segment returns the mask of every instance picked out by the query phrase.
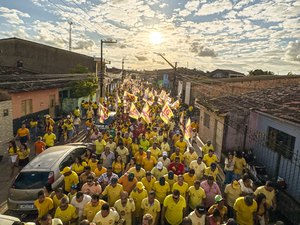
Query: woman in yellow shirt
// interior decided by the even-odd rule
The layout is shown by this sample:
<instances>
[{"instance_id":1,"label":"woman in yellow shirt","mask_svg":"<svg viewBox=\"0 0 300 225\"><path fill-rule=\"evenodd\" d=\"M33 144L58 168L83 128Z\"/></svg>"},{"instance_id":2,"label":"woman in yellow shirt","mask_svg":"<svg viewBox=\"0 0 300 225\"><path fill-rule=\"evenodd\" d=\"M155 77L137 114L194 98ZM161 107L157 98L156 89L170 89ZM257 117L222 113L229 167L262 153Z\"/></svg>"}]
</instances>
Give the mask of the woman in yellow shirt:
<instances>
[{"instance_id":1,"label":"woman in yellow shirt","mask_svg":"<svg viewBox=\"0 0 300 225\"><path fill-rule=\"evenodd\" d=\"M116 157L114 162L112 164L113 172L117 174L119 178L120 177L121 177L124 171L124 168L125 166L120 155L116 155L118 156Z\"/></svg>"},{"instance_id":2,"label":"woman in yellow shirt","mask_svg":"<svg viewBox=\"0 0 300 225\"><path fill-rule=\"evenodd\" d=\"M9 142L8 150L10 165L11 163L11 175L9 176L13 177L15 168L18 155L19 148L16 146L16 142L13 140Z\"/></svg>"},{"instance_id":3,"label":"woman in yellow shirt","mask_svg":"<svg viewBox=\"0 0 300 225\"><path fill-rule=\"evenodd\" d=\"M77 173L77 175L81 175L79 174L83 173L85 165L86 167L87 165L87 163L85 161L84 162L80 156L76 158L74 163L71 166L73 171Z\"/></svg>"},{"instance_id":4,"label":"woman in yellow shirt","mask_svg":"<svg viewBox=\"0 0 300 225\"><path fill-rule=\"evenodd\" d=\"M29 158L30 150L24 142L22 145L21 143L21 147L19 151L17 152L18 156L18 162L19 170L20 170L24 167L29 163Z\"/></svg>"}]
</instances>

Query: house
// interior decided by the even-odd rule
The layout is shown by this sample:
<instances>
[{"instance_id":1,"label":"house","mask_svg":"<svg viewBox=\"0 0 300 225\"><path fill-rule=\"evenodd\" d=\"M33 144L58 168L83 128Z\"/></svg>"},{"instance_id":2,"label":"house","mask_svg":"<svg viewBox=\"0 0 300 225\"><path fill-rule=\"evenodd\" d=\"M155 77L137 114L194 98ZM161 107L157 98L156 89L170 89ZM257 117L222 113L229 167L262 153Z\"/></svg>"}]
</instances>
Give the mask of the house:
<instances>
[{"instance_id":1,"label":"house","mask_svg":"<svg viewBox=\"0 0 300 225\"><path fill-rule=\"evenodd\" d=\"M245 75L245 74L231 70L221 69L217 69L213 71L208 74L210 76L208 77L215 78L229 78L240 77L244 77Z\"/></svg>"},{"instance_id":2,"label":"house","mask_svg":"<svg viewBox=\"0 0 300 225\"><path fill-rule=\"evenodd\" d=\"M0 125L1 129L0 136L0 155L3 155L4 152L8 142L13 138L13 128L12 109L12 101L10 95L6 92L2 90L0 92Z\"/></svg>"}]
</instances>

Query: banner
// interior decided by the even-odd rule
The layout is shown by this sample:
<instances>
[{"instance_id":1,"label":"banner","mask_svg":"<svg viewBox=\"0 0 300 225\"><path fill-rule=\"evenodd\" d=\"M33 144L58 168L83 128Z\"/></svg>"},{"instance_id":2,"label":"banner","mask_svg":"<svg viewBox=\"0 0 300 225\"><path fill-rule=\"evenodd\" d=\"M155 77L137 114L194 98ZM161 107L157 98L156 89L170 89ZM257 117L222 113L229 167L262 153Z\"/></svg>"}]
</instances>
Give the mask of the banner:
<instances>
[{"instance_id":1,"label":"banner","mask_svg":"<svg viewBox=\"0 0 300 225\"><path fill-rule=\"evenodd\" d=\"M124 93L124 98L125 98L131 102L136 102L138 99L138 97L133 94L130 93L126 91Z\"/></svg>"},{"instance_id":2,"label":"banner","mask_svg":"<svg viewBox=\"0 0 300 225\"><path fill-rule=\"evenodd\" d=\"M185 97L185 102L184 100L185 104L189 105L190 104L190 100L191 86L191 82L186 82Z\"/></svg>"},{"instance_id":3,"label":"banner","mask_svg":"<svg viewBox=\"0 0 300 225\"><path fill-rule=\"evenodd\" d=\"M182 112L181 111L180 116L179 126L182 132L184 133L184 113Z\"/></svg>"},{"instance_id":4,"label":"banner","mask_svg":"<svg viewBox=\"0 0 300 225\"><path fill-rule=\"evenodd\" d=\"M180 105L180 104L179 100L176 100L172 105L171 103L171 108L177 110L178 110L178 109Z\"/></svg>"},{"instance_id":5,"label":"banner","mask_svg":"<svg viewBox=\"0 0 300 225\"><path fill-rule=\"evenodd\" d=\"M101 104L99 104L98 113L99 117L99 121L100 123L104 123L104 122L107 118L108 120L109 114L110 113L108 109Z\"/></svg>"},{"instance_id":6,"label":"banner","mask_svg":"<svg viewBox=\"0 0 300 225\"><path fill-rule=\"evenodd\" d=\"M168 124L170 120L174 115L171 109L168 105L169 104L165 104L160 114L161 119L167 124Z\"/></svg>"},{"instance_id":7,"label":"banner","mask_svg":"<svg viewBox=\"0 0 300 225\"><path fill-rule=\"evenodd\" d=\"M188 140L190 139L192 135L192 131L191 122L190 118L189 118L186 123L185 127L184 136L185 139Z\"/></svg>"},{"instance_id":8,"label":"banner","mask_svg":"<svg viewBox=\"0 0 300 225\"><path fill-rule=\"evenodd\" d=\"M131 106L129 112L129 117L130 117L137 120L140 116L140 114L134 104L135 103L131 103Z\"/></svg>"},{"instance_id":9,"label":"banner","mask_svg":"<svg viewBox=\"0 0 300 225\"><path fill-rule=\"evenodd\" d=\"M146 102L143 108L141 113L141 117L144 119L147 124L151 123L150 114L150 108L147 102Z\"/></svg>"}]
</instances>

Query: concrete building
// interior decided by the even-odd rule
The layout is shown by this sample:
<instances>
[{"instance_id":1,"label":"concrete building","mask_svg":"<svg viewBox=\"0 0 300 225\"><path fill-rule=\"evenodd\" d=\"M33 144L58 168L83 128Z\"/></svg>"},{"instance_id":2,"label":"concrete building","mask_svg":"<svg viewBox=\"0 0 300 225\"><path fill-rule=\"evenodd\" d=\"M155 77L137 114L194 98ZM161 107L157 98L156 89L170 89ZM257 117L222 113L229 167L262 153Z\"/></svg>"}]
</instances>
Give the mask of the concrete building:
<instances>
[{"instance_id":1,"label":"concrete building","mask_svg":"<svg viewBox=\"0 0 300 225\"><path fill-rule=\"evenodd\" d=\"M217 69L213 71L209 73L208 72L209 77L214 78L230 78L239 77L243 77L246 75L244 74L236 71L230 70L221 69Z\"/></svg>"},{"instance_id":2,"label":"concrete building","mask_svg":"<svg viewBox=\"0 0 300 225\"><path fill-rule=\"evenodd\" d=\"M94 72L96 68L94 58L81 54L61 49L30 41L17 38L9 38L5 39L0 39L0 66L15 67L20 67L27 70L32 71L36 73L53 74L64 74L70 73L75 66L79 64L83 66L88 68L89 71Z\"/></svg>"}]
</instances>

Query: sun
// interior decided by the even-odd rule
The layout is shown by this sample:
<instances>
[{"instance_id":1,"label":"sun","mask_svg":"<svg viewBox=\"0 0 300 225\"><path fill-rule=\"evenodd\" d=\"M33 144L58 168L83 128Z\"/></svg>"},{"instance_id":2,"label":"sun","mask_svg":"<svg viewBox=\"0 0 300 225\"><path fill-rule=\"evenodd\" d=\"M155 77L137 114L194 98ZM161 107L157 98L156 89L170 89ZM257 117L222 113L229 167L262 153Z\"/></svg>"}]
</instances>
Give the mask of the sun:
<instances>
[{"instance_id":1,"label":"sun","mask_svg":"<svg viewBox=\"0 0 300 225\"><path fill-rule=\"evenodd\" d=\"M162 41L162 36L160 32L151 32L150 35L150 42L153 44L158 44L162 43L163 39Z\"/></svg>"}]
</instances>

